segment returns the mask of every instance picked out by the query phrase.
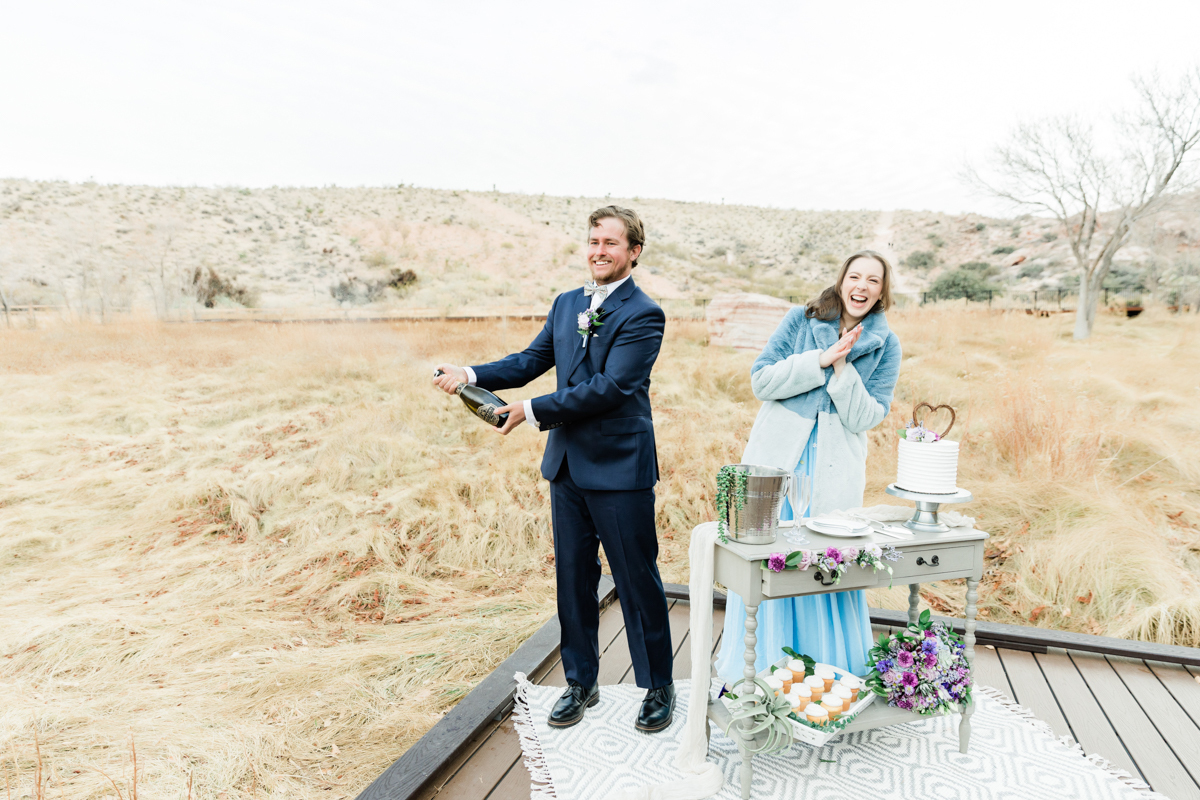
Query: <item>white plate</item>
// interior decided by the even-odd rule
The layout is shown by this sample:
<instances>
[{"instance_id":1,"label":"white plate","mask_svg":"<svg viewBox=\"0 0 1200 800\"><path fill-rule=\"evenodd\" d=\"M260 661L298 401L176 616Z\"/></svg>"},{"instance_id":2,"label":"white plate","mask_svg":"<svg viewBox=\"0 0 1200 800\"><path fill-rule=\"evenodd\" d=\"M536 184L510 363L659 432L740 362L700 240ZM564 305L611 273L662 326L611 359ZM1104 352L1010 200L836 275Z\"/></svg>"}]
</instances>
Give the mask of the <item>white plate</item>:
<instances>
[{"instance_id":1,"label":"white plate","mask_svg":"<svg viewBox=\"0 0 1200 800\"><path fill-rule=\"evenodd\" d=\"M870 526L864 522L849 520L835 520L839 523L845 522L854 527L839 524L835 525L825 524L826 520L819 518L813 518L806 521L807 527L815 532L825 535L837 537L858 537L866 535L871 532Z\"/></svg>"}]
</instances>

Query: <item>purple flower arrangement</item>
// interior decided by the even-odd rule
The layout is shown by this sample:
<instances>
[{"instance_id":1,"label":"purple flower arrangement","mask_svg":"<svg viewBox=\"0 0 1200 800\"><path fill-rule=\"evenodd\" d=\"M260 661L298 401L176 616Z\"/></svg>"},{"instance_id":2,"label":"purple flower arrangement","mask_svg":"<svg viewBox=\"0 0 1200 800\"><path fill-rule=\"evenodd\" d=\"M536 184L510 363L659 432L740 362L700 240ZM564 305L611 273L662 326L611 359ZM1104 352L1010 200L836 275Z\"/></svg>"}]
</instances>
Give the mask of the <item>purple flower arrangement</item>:
<instances>
[{"instance_id":1,"label":"purple flower arrangement","mask_svg":"<svg viewBox=\"0 0 1200 800\"><path fill-rule=\"evenodd\" d=\"M928 443L938 442L941 438L941 435L934 431L926 428L921 424L910 421L905 428L898 431L900 438L912 441Z\"/></svg>"},{"instance_id":2,"label":"purple flower arrangement","mask_svg":"<svg viewBox=\"0 0 1200 800\"><path fill-rule=\"evenodd\" d=\"M899 560L903 554L890 545L882 547L875 545L863 547L850 546L841 548L831 547L821 550L798 550L787 553L773 553L762 564L763 568L778 573L788 569L797 569L804 572L811 566L828 574L832 580L833 584L837 584L848 567L852 564L875 571L886 569L890 575L893 569L886 562Z\"/></svg>"},{"instance_id":3,"label":"purple flower arrangement","mask_svg":"<svg viewBox=\"0 0 1200 800\"><path fill-rule=\"evenodd\" d=\"M883 635L868 654L869 673L865 681L866 687L887 700L888 705L926 715L954 712L970 700L972 678L962 639L941 622L931 622L931 613L927 610L921 613L918 623L890 636Z\"/></svg>"}]
</instances>

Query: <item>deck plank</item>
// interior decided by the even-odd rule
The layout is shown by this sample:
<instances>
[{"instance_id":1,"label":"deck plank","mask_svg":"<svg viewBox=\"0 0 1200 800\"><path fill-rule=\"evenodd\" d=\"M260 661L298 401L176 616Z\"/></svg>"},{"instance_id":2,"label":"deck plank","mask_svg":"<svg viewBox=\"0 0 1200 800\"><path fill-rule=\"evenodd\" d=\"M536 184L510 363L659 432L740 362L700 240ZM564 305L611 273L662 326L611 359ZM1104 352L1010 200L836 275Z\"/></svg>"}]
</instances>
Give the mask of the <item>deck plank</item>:
<instances>
[{"instance_id":1,"label":"deck plank","mask_svg":"<svg viewBox=\"0 0 1200 800\"><path fill-rule=\"evenodd\" d=\"M691 679L691 636L689 627L688 633L676 653L673 665L673 680L679 680ZM723 628L724 610L714 607L713 614L712 647L710 657L717 652L719 645L719 639Z\"/></svg>"},{"instance_id":2,"label":"deck plank","mask_svg":"<svg viewBox=\"0 0 1200 800\"><path fill-rule=\"evenodd\" d=\"M1010 698L1013 696L1013 690L997 651L993 648L977 645L975 649L974 680L980 684L988 686L998 690Z\"/></svg>"},{"instance_id":3,"label":"deck plank","mask_svg":"<svg viewBox=\"0 0 1200 800\"><path fill-rule=\"evenodd\" d=\"M1103 656L1077 651L1068 651L1071 658L1101 706L1146 780L1155 790L1174 798L1195 797L1200 789L1180 763L1125 685L1109 663Z\"/></svg>"},{"instance_id":4,"label":"deck plank","mask_svg":"<svg viewBox=\"0 0 1200 800\"><path fill-rule=\"evenodd\" d=\"M1053 693L1032 653L1014 650L999 650L999 656L1013 691L1014 699L1017 703L1031 710L1038 719L1048 724L1057 737L1072 735L1072 731L1065 718Z\"/></svg>"},{"instance_id":5,"label":"deck plank","mask_svg":"<svg viewBox=\"0 0 1200 800\"><path fill-rule=\"evenodd\" d=\"M519 740L509 717L475 748L470 758L447 771L448 778L438 787L443 797L468 800L483 800L522 757ZM601 612L598 633L602 663L606 651L623 632L624 624L618 599ZM552 667L537 683L543 685L566 686L561 659L557 659ZM425 795L431 798L436 792Z\"/></svg>"},{"instance_id":6,"label":"deck plank","mask_svg":"<svg viewBox=\"0 0 1200 800\"><path fill-rule=\"evenodd\" d=\"M1200 727L1200 683L1183 666L1160 662L1148 661L1147 664L1184 710L1189 716L1193 723Z\"/></svg>"},{"instance_id":7,"label":"deck plank","mask_svg":"<svg viewBox=\"0 0 1200 800\"><path fill-rule=\"evenodd\" d=\"M522 759L518 759L500 779L492 790L487 796L485 800L529 800L531 793L531 777Z\"/></svg>"},{"instance_id":8,"label":"deck plank","mask_svg":"<svg viewBox=\"0 0 1200 800\"><path fill-rule=\"evenodd\" d=\"M1073 662L1063 650L1035 656L1071 728L1071 735L1080 745L1086 754L1097 754L1135 775L1144 779L1117 732L1112 725Z\"/></svg>"},{"instance_id":9,"label":"deck plank","mask_svg":"<svg viewBox=\"0 0 1200 800\"><path fill-rule=\"evenodd\" d=\"M1151 722L1200 790L1200 730L1186 712L1143 661L1112 656L1108 656L1108 661L1144 711L1148 712Z\"/></svg>"}]
</instances>

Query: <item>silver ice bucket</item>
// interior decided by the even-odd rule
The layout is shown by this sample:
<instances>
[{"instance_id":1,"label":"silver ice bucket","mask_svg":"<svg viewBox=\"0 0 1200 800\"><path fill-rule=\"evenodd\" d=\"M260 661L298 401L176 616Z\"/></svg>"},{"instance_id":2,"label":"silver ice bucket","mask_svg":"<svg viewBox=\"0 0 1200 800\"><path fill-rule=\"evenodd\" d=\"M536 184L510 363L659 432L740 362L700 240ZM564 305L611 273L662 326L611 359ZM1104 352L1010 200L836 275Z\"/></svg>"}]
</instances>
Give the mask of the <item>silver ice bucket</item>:
<instances>
[{"instance_id":1,"label":"silver ice bucket","mask_svg":"<svg viewBox=\"0 0 1200 800\"><path fill-rule=\"evenodd\" d=\"M729 539L745 544L770 544L775 542L779 517L784 499L788 494L793 477L791 473L774 467L750 464L730 465L747 475L743 508L739 511L736 507L736 499L731 496L727 522Z\"/></svg>"}]
</instances>

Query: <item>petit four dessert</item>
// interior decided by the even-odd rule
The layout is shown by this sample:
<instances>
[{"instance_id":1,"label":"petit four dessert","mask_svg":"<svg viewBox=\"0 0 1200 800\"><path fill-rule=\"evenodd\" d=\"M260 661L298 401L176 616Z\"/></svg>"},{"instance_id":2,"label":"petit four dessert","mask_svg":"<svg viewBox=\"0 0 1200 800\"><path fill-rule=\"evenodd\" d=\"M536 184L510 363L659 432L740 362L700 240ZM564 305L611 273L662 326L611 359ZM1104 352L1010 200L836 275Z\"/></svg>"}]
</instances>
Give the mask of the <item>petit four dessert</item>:
<instances>
[{"instance_id":1,"label":"petit four dessert","mask_svg":"<svg viewBox=\"0 0 1200 800\"><path fill-rule=\"evenodd\" d=\"M804 685L810 689L812 698L814 702L819 702L822 694L824 693L826 688L825 681L817 675L808 676L804 681Z\"/></svg>"},{"instance_id":2,"label":"petit four dessert","mask_svg":"<svg viewBox=\"0 0 1200 800\"><path fill-rule=\"evenodd\" d=\"M825 709L831 720L837 719L842 712L843 706L841 700L831 693L829 693L823 696L820 705Z\"/></svg>"},{"instance_id":3,"label":"petit four dessert","mask_svg":"<svg viewBox=\"0 0 1200 800\"><path fill-rule=\"evenodd\" d=\"M809 722L817 724L823 724L829 721L828 712L821 706L815 703L812 703L805 707L804 712L805 716Z\"/></svg>"},{"instance_id":4,"label":"petit four dessert","mask_svg":"<svg viewBox=\"0 0 1200 800\"><path fill-rule=\"evenodd\" d=\"M814 675L820 678L824 681L824 690L829 692L837 676L831 667L824 665L818 665L814 671Z\"/></svg>"}]
</instances>

